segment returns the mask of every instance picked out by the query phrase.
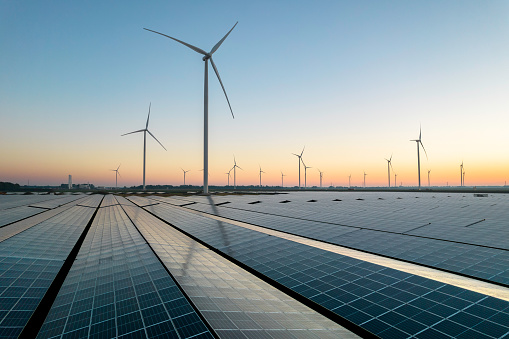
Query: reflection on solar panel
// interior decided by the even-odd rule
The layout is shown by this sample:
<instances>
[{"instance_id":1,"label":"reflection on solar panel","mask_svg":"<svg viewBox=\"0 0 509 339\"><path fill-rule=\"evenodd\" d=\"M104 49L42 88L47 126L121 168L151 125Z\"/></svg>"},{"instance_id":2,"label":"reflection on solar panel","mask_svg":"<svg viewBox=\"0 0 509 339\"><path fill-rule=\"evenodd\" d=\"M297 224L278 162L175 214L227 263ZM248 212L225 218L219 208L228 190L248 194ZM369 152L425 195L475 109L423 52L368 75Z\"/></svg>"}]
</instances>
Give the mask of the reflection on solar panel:
<instances>
[{"instance_id":1,"label":"reflection on solar panel","mask_svg":"<svg viewBox=\"0 0 509 339\"><path fill-rule=\"evenodd\" d=\"M235 202L218 208L212 206L225 200L224 196L211 202L202 197L193 197L193 201L201 202L186 207L261 226L386 256L413 262L509 286L509 241L506 235L505 223L502 219L509 216L508 210L493 209L491 217L485 216L487 228L480 228L483 223L471 224L480 219L479 214L471 213L468 219L462 208L464 198L456 196L455 204L448 202L446 195L440 200L429 195L424 195L419 199L408 199L406 203L394 198L396 194L386 193L389 197L379 200L374 197L382 193L362 193L366 201L359 202L354 199L357 195L344 192L341 204L347 203L341 207L331 199L320 204L313 204L311 210L305 202L311 194L295 194L291 199L296 202L294 208L280 208L276 202L281 198L268 196L263 204L248 204L249 200L244 198L245 203ZM458 224L463 226L446 226L444 221L436 225L436 213L441 214L443 219L447 219L449 224ZM162 198L154 198L159 201L166 201L173 204L178 199ZM492 207L493 201L483 200L484 208ZM459 218L454 218L455 213L461 213ZM480 208L472 208L478 213ZM453 205L448 213L449 204ZM499 205L502 198L497 198ZM393 207L394 201L399 201Z\"/></svg>"},{"instance_id":2,"label":"reflection on solar panel","mask_svg":"<svg viewBox=\"0 0 509 339\"><path fill-rule=\"evenodd\" d=\"M126 212L175 278L219 336L234 337L275 337L288 336L294 333L306 337L323 337L327 335L333 337L350 338L357 337L330 320L282 293L273 287L259 279L159 220L136 207L125 207Z\"/></svg>"},{"instance_id":3,"label":"reflection on solar panel","mask_svg":"<svg viewBox=\"0 0 509 339\"><path fill-rule=\"evenodd\" d=\"M25 206L17 207L9 209L1 210L0 213L0 227L4 227L4 226L25 218L32 216L39 213L43 212L44 210L36 208Z\"/></svg>"},{"instance_id":4,"label":"reflection on solar panel","mask_svg":"<svg viewBox=\"0 0 509 339\"><path fill-rule=\"evenodd\" d=\"M204 338L212 336L196 313L118 204L117 206L100 208L80 251L39 333L38 337L47 338L59 336L108 338L115 337L191 337L199 335ZM114 200L108 199L107 204L111 204Z\"/></svg>"},{"instance_id":5,"label":"reflection on solar panel","mask_svg":"<svg viewBox=\"0 0 509 339\"><path fill-rule=\"evenodd\" d=\"M507 325L509 318L509 302L392 269L256 232L225 223L221 223L166 205L158 204L147 209L230 257L239 261L306 299L311 300L326 309L382 337L391 338L398 336L431 336L435 333L444 335L457 336L461 334L473 337L492 334L487 328L497 329L501 334L509 333ZM474 325L470 320L473 315L479 321ZM478 317L484 313L491 315Z\"/></svg>"}]
</instances>

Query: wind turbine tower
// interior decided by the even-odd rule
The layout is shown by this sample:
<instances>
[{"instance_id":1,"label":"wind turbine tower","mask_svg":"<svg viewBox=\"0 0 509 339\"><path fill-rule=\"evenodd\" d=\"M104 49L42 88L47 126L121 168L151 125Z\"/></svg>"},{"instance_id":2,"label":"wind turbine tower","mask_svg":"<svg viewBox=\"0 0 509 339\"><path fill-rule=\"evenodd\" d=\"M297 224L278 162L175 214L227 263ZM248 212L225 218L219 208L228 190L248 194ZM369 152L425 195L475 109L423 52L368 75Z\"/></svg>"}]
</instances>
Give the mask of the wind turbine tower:
<instances>
[{"instance_id":1,"label":"wind turbine tower","mask_svg":"<svg viewBox=\"0 0 509 339\"><path fill-rule=\"evenodd\" d=\"M367 173L364 172L364 187L366 187L366 179Z\"/></svg>"},{"instance_id":2,"label":"wind turbine tower","mask_svg":"<svg viewBox=\"0 0 509 339\"><path fill-rule=\"evenodd\" d=\"M292 154L298 157L298 161L299 169L298 174L299 172L299 189L301 186L301 177L300 173L302 156L305 148L305 145L300 155L293 153Z\"/></svg>"},{"instance_id":3,"label":"wind turbine tower","mask_svg":"<svg viewBox=\"0 0 509 339\"><path fill-rule=\"evenodd\" d=\"M464 185L463 178L463 167L464 169L463 160L460 166L460 186L463 186Z\"/></svg>"},{"instance_id":4,"label":"wind turbine tower","mask_svg":"<svg viewBox=\"0 0 509 339\"><path fill-rule=\"evenodd\" d=\"M418 184L419 190L421 186L420 169L420 157L419 153L420 147L421 145L423 149L427 159L427 154L421 140L421 127L420 129L419 138L414 140L409 140L411 141L415 141L417 145L417 151L418 169Z\"/></svg>"},{"instance_id":5,"label":"wind turbine tower","mask_svg":"<svg viewBox=\"0 0 509 339\"><path fill-rule=\"evenodd\" d=\"M228 181L228 185L226 186L229 186L229 182L231 169L229 171L224 174L227 174Z\"/></svg>"},{"instance_id":6,"label":"wind turbine tower","mask_svg":"<svg viewBox=\"0 0 509 339\"><path fill-rule=\"evenodd\" d=\"M151 103L149 105L149 110L145 129L143 129L131 132L122 135L120 136L124 136L130 134L141 132L143 132L144 138L144 144L143 163L143 190L147 189L146 188L145 184L146 164L146 134L149 133L166 151L166 149L148 129L150 115Z\"/></svg>"},{"instance_id":7,"label":"wind turbine tower","mask_svg":"<svg viewBox=\"0 0 509 339\"><path fill-rule=\"evenodd\" d=\"M430 187L430 174L431 170L428 170L428 187Z\"/></svg>"},{"instance_id":8,"label":"wind turbine tower","mask_svg":"<svg viewBox=\"0 0 509 339\"><path fill-rule=\"evenodd\" d=\"M351 187L351 173L348 178L349 178L349 187Z\"/></svg>"},{"instance_id":9,"label":"wind turbine tower","mask_svg":"<svg viewBox=\"0 0 509 339\"><path fill-rule=\"evenodd\" d=\"M307 186L307 168L313 168L311 167L306 166L301 157L301 160L305 170L305 189Z\"/></svg>"},{"instance_id":10,"label":"wind turbine tower","mask_svg":"<svg viewBox=\"0 0 509 339\"><path fill-rule=\"evenodd\" d=\"M397 175L398 174L394 173L395 178L394 183L395 188L397 185Z\"/></svg>"},{"instance_id":11,"label":"wind turbine tower","mask_svg":"<svg viewBox=\"0 0 509 339\"><path fill-rule=\"evenodd\" d=\"M323 172L318 169L317 170L319 171L320 175L320 188L322 188L322 183L323 173L325 172Z\"/></svg>"},{"instance_id":12,"label":"wind turbine tower","mask_svg":"<svg viewBox=\"0 0 509 339\"><path fill-rule=\"evenodd\" d=\"M261 189L262 185L261 180L262 178L262 173L266 173L263 171L262 170L260 165L259 168L260 166L259 175L260 183L259 185Z\"/></svg>"},{"instance_id":13,"label":"wind turbine tower","mask_svg":"<svg viewBox=\"0 0 509 339\"><path fill-rule=\"evenodd\" d=\"M281 170L282 179L282 183L281 187L284 187L284 180L283 182L284 176L287 176L285 175L284 175L282 171Z\"/></svg>"},{"instance_id":14,"label":"wind turbine tower","mask_svg":"<svg viewBox=\"0 0 509 339\"><path fill-rule=\"evenodd\" d=\"M236 163L235 156L234 157L234 166L232 168L234 171L234 189L236 189L236 168L238 168L242 170L243 169L239 167Z\"/></svg>"},{"instance_id":15,"label":"wind turbine tower","mask_svg":"<svg viewBox=\"0 0 509 339\"><path fill-rule=\"evenodd\" d=\"M392 167L392 162L391 164L392 158L392 154L390 158L391 159L384 159L388 162L387 166L388 164L388 185L389 189L391 187L390 182L390 170Z\"/></svg>"},{"instance_id":16,"label":"wind turbine tower","mask_svg":"<svg viewBox=\"0 0 509 339\"><path fill-rule=\"evenodd\" d=\"M120 175L119 171L119 167L122 165L120 165L116 168L118 169L111 170L116 172L116 184L115 188L117 189L118 177Z\"/></svg>"},{"instance_id":17,"label":"wind turbine tower","mask_svg":"<svg viewBox=\"0 0 509 339\"><path fill-rule=\"evenodd\" d=\"M161 33L149 29L143 28L146 30L164 36L180 43L193 50L198 53L203 55L202 59L205 63L204 88L204 165L203 188L203 194L208 194L208 62L209 60L219 81L224 93L230 109L233 119L234 117L233 112L228 98L216 66L213 61L212 56L217 50L235 27L238 21L232 28L208 53L201 49L177 39Z\"/></svg>"},{"instance_id":18,"label":"wind turbine tower","mask_svg":"<svg viewBox=\"0 0 509 339\"><path fill-rule=\"evenodd\" d=\"M185 181L186 175L186 173L190 171L190 170L185 171L185 170L181 168L183 172L183 177L184 181L183 185L185 186L186 185Z\"/></svg>"}]
</instances>

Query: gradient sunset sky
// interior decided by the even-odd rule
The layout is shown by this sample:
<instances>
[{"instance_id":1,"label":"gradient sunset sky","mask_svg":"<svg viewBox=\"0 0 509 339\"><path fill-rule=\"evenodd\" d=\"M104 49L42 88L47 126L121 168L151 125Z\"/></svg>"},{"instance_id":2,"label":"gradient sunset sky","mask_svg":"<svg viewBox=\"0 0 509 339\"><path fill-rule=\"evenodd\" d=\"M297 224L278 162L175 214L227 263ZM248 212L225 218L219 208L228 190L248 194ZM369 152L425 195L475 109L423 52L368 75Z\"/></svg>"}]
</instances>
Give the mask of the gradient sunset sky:
<instances>
[{"instance_id":1,"label":"gradient sunset sky","mask_svg":"<svg viewBox=\"0 0 509 339\"><path fill-rule=\"evenodd\" d=\"M308 166L308 186L319 185L319 169L324 172L324 185L347 185L350 173L353 185L361 186L365 170L367 186L387 186L387 158L393 155L393 165L400 185L416 186L417 178L416 138L422 125L422 140L429 159L421 152L422 185L427 185L427 171L431 169L431 185L460 185L460 163L464 161L466 185L503 185L509 178L509 1L492 1L126 1L0 1L0 181L40 185L65 184L70 173L75 183L115 186L115 173L110 170L121 164L119 186L142 184L143 134L120 135L144 128L150 101L153 105L149 129L169 151L164 151L151 137L147 143L147 184L182 184L182 168L190 171L185 178L188 184L202 184L203 152L203 62L200 55L170 39L145 31L144 27L162 32L209 51L238 20L238 25L213 56L236 116L233 120L214 71L209 68L209 185L225 185L234 154L242 171L237 171L237 185L258 184L259 164L265 172L262 184L280 185L282 170L286 175L285 186L298 185L298 159L291 153L300 153L305 145L304 160Z\"/></svg>"}]
</instances>

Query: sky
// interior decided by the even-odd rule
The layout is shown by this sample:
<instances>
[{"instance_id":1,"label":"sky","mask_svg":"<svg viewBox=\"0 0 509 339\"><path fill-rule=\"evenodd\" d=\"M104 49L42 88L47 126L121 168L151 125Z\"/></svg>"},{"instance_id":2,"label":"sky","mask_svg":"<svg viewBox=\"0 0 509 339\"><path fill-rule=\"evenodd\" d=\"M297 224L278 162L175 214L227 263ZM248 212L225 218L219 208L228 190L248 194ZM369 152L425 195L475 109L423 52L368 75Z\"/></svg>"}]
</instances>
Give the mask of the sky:
<instances>
[{"instance_id":1,"label":"sky","mask_svg":"<svg viewBox=\"0 0 509 339\"><path fill-rule=\"evenodd\" d=\"M365 171L367 186L387 186L387 160L392 154L391 186L396 172L398 185L417 186L417 151L415 141L422 127L421 184L426 186L429 169L431 185L457 186L460 182L460 163L464 163L466 186L503 185L509 177L509 158L507 132L509 124L509 1L222 1L122 1L0 1L0 181L37 185L60 185L72 174L74 183L91 183L101 186L115 186L115 169L120 165L119 187L142 184L143 134L120 135L144 128L151 103L150 130L166 148L167 152L149 136L147 142L146 184L179 185L183 183L182 169L188 170L186 184L203 184L203 90L204 63L200 54L170 39L142 29L150 28L209 51L238 20L238 24L213 56L233 109L234 120L214 71L209 66L209 185L225 185L234 157L242 170L237 170L237 185L258 185L260 166L263 171L262 185L280 185L283 171L285 186L298 185L298 159L291 153L300 153L305 145L303 158L307 166L307 186L319 186L319 170L323 172L323 185L346 186L350 174L352 185L362 186Z\"/></svg>"}]
</instances>

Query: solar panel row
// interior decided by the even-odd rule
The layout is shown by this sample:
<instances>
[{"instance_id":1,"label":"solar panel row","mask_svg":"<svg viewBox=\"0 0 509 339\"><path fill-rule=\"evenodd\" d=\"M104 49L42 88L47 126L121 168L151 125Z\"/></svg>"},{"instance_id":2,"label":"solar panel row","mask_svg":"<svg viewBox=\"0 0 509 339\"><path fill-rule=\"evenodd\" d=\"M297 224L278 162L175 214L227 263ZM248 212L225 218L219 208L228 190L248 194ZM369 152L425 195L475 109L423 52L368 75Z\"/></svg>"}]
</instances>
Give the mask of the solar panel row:
<instances>
[{"instance_id":1,"label":"solar panel row","mask_svg":"<svg viewBox=\"0 0 509 339\"><path fill-rule=\"evenodd\" d=\"M169 205L159 204L146 208L152 212L226 255L238 261L305 298L319 304L324 308L365 328L382 337L390 338L411 336L424 337L435 334L440 335L475 337L497 337L508 333L509 303L505 301L435 281L381 266L303 245L190 213Z\"/></svg>"},{"instance_id":2,"label":"solar panel row","mask_svg":"<svg viewBox=\"0 0 509 339\"><path fill-rule=\"evenodd\" d=\"M228 205L215 206L215 198L212 204L201 197L201 203L185 206L187 208L217 215L277 230L349 247L356 249L416 263L470 276L509 286L509 251L463 243L459 243L456 237L454 242L433 239L431 234L423 227L411 232L421 236L411 236L407 234L380 231L358 227L350 227L310 220L298 219L290 216L270 215L263 212L256 212L227 207ZM175 199L167 198L153 198L159 201L174 203ZM472 233L480 238L487 236L481 230ZM509 243L507 236L498 236L499 241Z\"/></svg>"}]
</instances>

